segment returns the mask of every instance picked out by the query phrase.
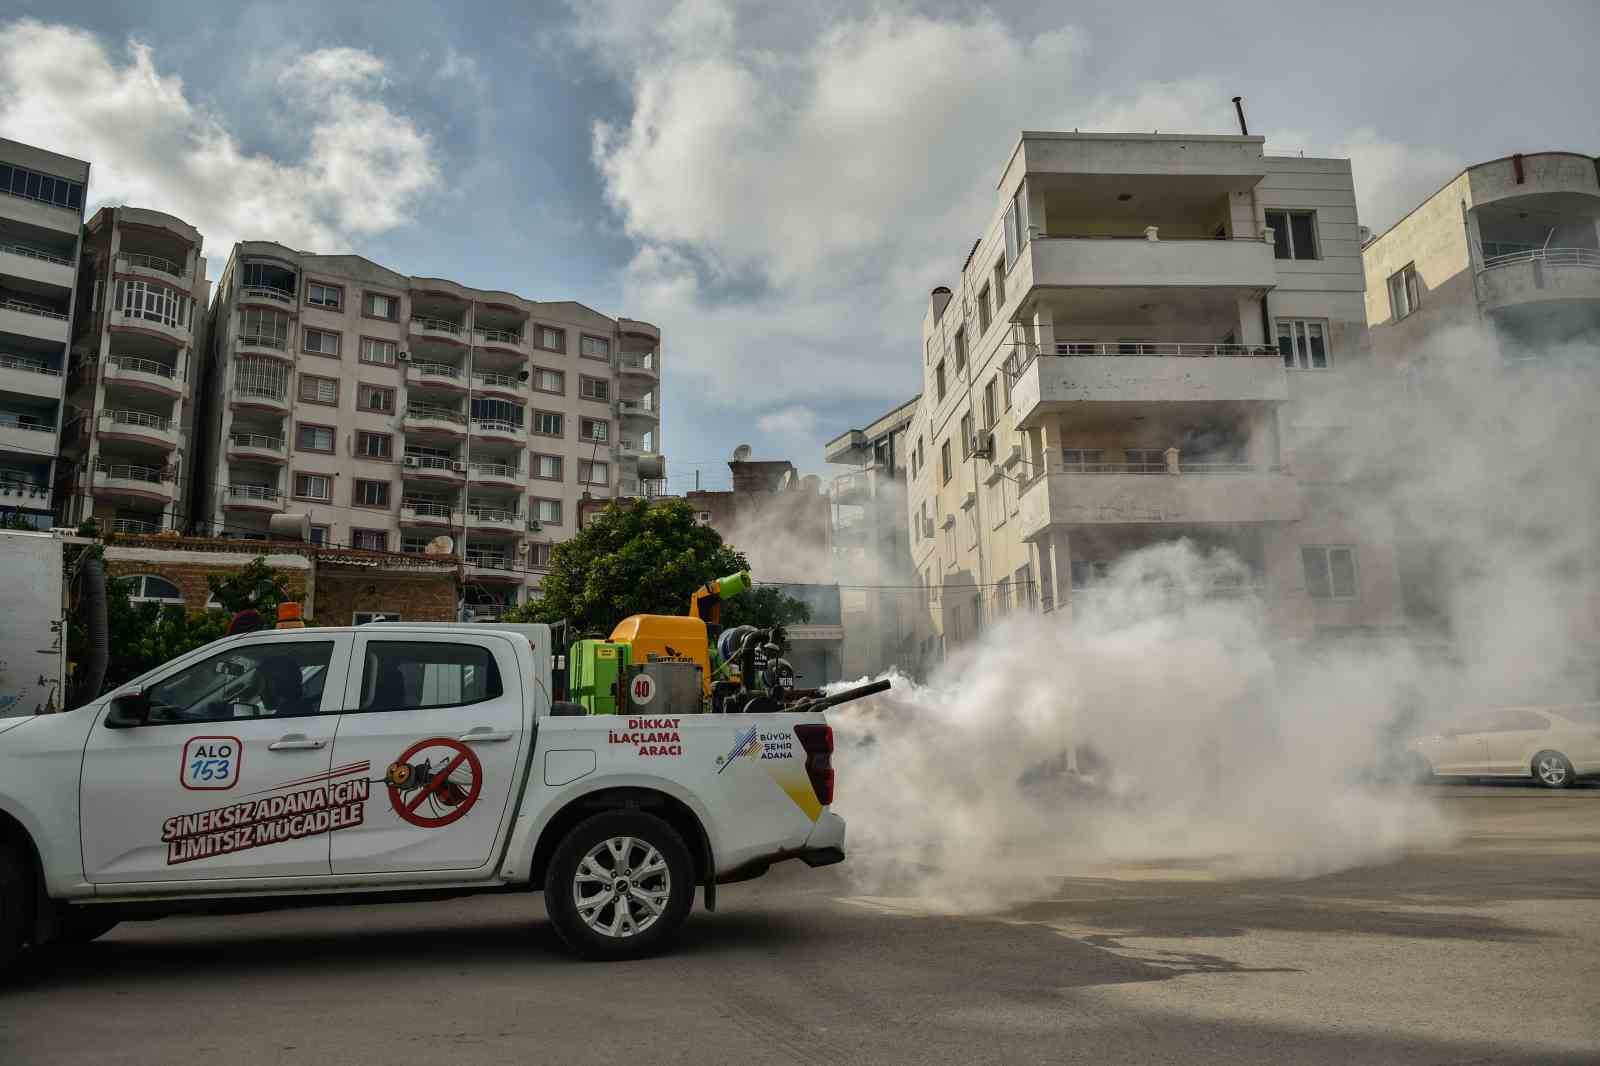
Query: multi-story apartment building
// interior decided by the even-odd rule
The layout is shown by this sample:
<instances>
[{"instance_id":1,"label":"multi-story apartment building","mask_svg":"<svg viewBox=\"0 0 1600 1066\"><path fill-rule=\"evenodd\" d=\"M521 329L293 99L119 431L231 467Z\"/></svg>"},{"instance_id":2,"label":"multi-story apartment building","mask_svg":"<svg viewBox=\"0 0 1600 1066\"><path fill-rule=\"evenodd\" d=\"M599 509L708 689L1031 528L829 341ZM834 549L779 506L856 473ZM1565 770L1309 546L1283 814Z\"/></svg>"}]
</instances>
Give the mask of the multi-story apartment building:
<instances>
[{"instance_id":1,"label":"multi-story apartment building","mask_svg":"<svg viewBox=\"0 0 1600 1066\"><path fill-rule=\"evenodd\" d=\"M1441 328L1466 324L1490 323L1512 357L1555 343L1600 336L1600 160L1583 153L1547 152L1512 156L1471 166L1362 249L1366 280L1366 316L1379 357L1402 364Z\"/></svg>"},{"instance_id":2,"label":"multi-story apartment building","mask_svg":"<svg viewBox=\"0 0 1600 1066\"><path fill-rule=\"evenodd\" d=\"M68 350L77 284L77 272L89 163L5 139L0 139L0 511L39 527L50 526L58 502L55 491Z\"/></svg>"},{"instance_id":3,"label":"multi-story apartment building","mask_svg":"<svg viewBox=\"0 0 1600 1066\"><path fill-rule=\"evenodd\" d=\"M844 677L874 676L894 666L909 670L913 665L915 620L922 606L913 585L906 498L911 424L920 402L920 395L900 404L863 428L848 430L824 445L824 461L855 468L834 478L831 485L835 574L844 587L840 597L844 629L843 667Z\"/></svg>"},{"instance_id":4,"label":"multi-story apartment building","mask_svg":"<svg viewBox=\"0 0 1600 1066\"><path fill-rule=\"evenodd\" d=\"M124 206L100 208L85 226L67 391L69 416L62 434L59 500L62 519L73 526L93 517L102 529L124 533L146 533L187 527L187 468L193 454L197 353L204 353L208 285L201 233L181 219L160 212Z\"/></svg>"},{"instance_id":5,"label":"multi-story apartment building","mask_svg":"<svg viewBox=\"0 0 1600 1066\"><path fill-rule=\"evenodd\" d=\"M1143 546L1184 537L1203 549L1228 548L1244 570L1220 594L1258 596L1275 632L1295 638L1389 626L1400 619L1392 544L1345 508L1329 451L1348 415L1340 403L1341 384L1370 372L1356 208L1348 160L1266 156L1262 137L1024 133L1003 170L991 221L966 258L956 287L935 289L923 324L924 390L911 427L908 502L912 564L930 591L923 651L931 657L1017 606L1060 611L1091 592L1120 557Z\"/></svg>"},{"instance_id":6,"label":"multi-story apartment building","mask_svg":"<svg viewBox=\"0 0 1600 1066\"><path fill-rule=\"evenodd\" d=\"M481 618L534 592L551 546L575 530L580 499L648 493L665 473L660 451L660 335L655 325L610 318L574 302L538 302L503 291L473 289L444 279L406 276L354 255L313 255L263 241L236 244L212 300L209 362L204 376L206 449L195 473L196 518L209 529L229 536L264 537L273 516L288 512L309 515L313 541L416 553L445 543L462 561L468 600Z\"/></svg>"}]
</instances>

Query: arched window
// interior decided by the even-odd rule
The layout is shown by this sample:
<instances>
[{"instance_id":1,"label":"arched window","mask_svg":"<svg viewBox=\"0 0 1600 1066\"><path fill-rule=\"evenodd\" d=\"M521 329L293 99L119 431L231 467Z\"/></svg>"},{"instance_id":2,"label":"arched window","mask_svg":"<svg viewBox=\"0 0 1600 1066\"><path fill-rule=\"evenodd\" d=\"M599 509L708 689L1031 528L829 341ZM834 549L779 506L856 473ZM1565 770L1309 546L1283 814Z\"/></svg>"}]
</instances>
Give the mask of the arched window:
<instances>
[{"instance_id":1,"label":"arched window","mask_svg":"<svg viewBox=\"0 0 1600 1066\"><path fill-rule=\"evenodd\" d=\"M139 575L125 579L130 582L130 601L135 603L150 602L182 605L184 601L180 588L170 581L157 575Z\"/></svg>"}]
</instances>

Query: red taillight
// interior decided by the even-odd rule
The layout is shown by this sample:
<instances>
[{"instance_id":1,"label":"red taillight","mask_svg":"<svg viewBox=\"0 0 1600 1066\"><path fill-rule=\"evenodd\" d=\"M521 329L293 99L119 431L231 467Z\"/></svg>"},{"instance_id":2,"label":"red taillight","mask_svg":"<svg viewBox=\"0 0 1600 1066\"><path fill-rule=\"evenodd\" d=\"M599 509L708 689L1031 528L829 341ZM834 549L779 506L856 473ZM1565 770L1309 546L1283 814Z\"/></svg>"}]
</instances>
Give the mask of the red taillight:
<instances>
[{"instance_id":1,"label":"red taillight","mask_svg":"<svg viewBox=\"0 0 1600 1066\"><path fill-rule=\"evenodd\" d=\"M831 726L824 724L801 724L794 727L795 733L807 755L806 762L806 772L818 800L822 806L829 806L833 802L835 785L835 774L831 764L831 755L834 750L834 741Z\"/></svg>"}]
</instances>

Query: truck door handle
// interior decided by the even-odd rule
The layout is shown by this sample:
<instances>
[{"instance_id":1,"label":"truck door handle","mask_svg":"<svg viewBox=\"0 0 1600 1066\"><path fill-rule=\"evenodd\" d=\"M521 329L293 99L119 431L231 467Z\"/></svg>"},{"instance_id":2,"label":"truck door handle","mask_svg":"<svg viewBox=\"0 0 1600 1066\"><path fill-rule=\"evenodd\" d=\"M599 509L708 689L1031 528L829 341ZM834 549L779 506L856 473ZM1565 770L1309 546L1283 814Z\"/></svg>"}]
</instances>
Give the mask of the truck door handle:
<instances>
[{"instance_id":1,"label":"truck door handle","mask_svg":"<svg viewBox=\"0 0 1600 1066\"><path fill-rule=\"evenodd\" d=\"M323 748L326 744L325 740L308 738L302 733L295 733L286 735L268 746L270 751L314 750Z\"/></svg>"},{"instance_id":2,"label":"truck door handle","mask_svg":"<svg viewBox=\"0 0 1600 1066\"><path fill-rule=\"evenodd\" d=\"M482 742L505 742L511 740L513 735L512 731L495 731L485 727L478 727L462 735L458 739L463 742L471 743Z\"/></svg>"}]
</instances>

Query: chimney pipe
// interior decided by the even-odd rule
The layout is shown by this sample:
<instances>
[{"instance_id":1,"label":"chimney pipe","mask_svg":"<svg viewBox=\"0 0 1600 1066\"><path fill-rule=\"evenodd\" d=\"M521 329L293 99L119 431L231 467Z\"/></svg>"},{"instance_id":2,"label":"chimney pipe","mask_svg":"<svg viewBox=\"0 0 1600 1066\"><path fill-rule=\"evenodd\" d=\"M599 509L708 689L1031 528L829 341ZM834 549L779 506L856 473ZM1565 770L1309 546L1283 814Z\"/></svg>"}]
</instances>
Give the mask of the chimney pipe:
<instances>
[{"instance_id":1,"label":"chimney pipe","mask_svg":"<svg viewBox=\"0 0 1600 1066\"><path fill-rule=\"evenodd\" d=\"M1244 136L1249 136L1249 132L1242 105L1242 96L1236 96L1231 99L1235 106L1238 118L1241 134Z\"/></svg>"}]
</instances>

